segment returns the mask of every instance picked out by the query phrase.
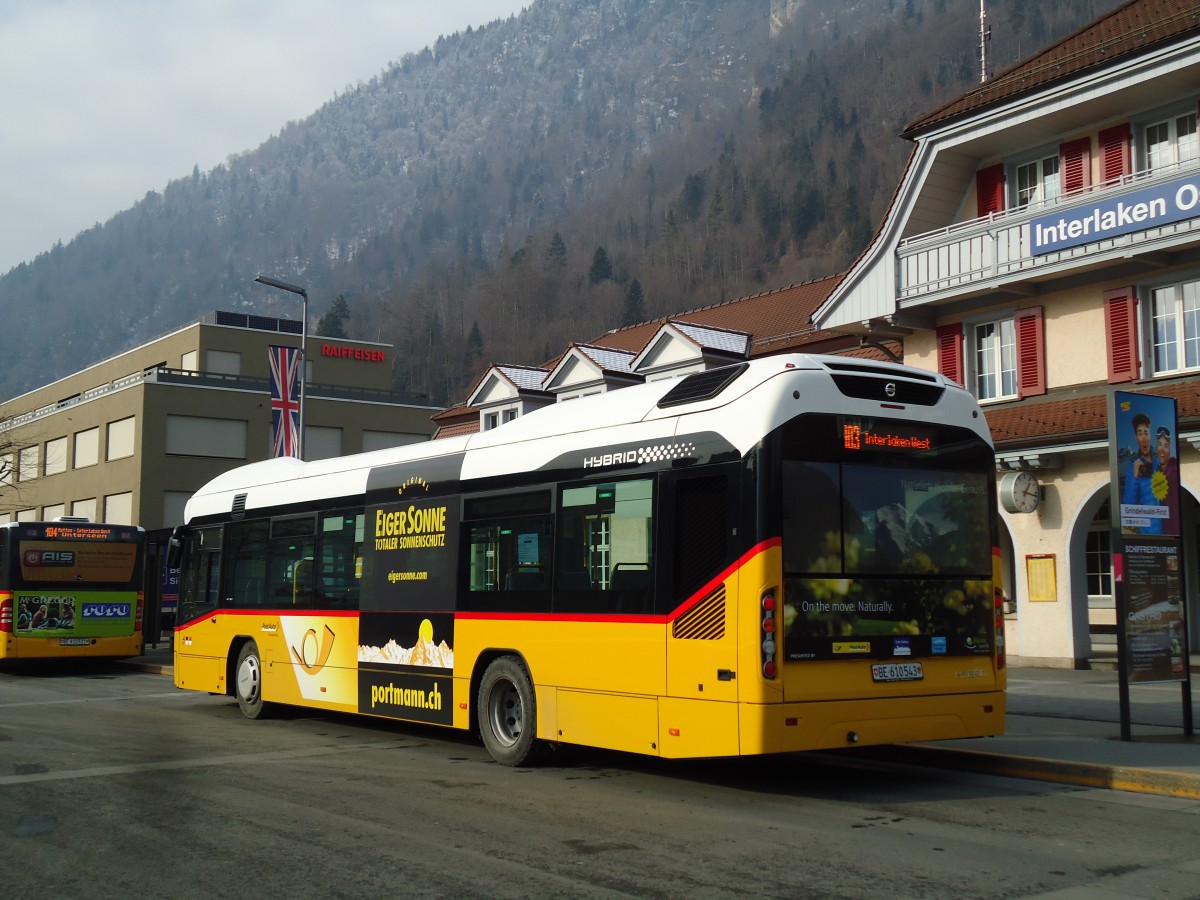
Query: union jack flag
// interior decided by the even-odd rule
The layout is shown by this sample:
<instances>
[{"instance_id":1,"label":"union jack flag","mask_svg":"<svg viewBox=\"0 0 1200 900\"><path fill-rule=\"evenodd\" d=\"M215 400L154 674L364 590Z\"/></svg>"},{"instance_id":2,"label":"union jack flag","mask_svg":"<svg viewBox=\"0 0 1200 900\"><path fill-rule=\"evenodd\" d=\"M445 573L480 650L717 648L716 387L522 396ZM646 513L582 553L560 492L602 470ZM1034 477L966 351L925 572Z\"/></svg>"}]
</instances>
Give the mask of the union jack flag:
<instances>
[{"instance_id":1,"label":"union jack flag","mask_svg":"<svg viewBox=\"0 0 1200 900\"><path fill-rule=\"evenodd\" d=\"M273 428L273 457L300 457L299 426L299 352L297 347L270 345L268 349L271 387L271 404Z\"/></svg>"}]
</instances>

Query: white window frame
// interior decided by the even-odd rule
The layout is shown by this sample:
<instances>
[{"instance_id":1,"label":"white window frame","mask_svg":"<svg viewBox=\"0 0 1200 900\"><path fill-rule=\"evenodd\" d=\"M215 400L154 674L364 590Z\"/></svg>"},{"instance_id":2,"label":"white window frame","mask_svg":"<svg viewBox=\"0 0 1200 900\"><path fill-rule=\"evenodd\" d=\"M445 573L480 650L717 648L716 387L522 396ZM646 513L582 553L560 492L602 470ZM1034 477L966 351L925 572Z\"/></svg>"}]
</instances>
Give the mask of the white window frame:
<instances>
[{"instance_id":1,"label":"white window frame","mask_svg":"<svg viewBox=\"0 0 1200 900\"><path fill-rule=\"evenodd\" d=\"M1152 171L1176 167L1200 155L1197 130L1197 113L1195 109L1146 124L1141 131L1144 142L1145 170Z\"/></svg>"},{"instance_id":2,"label":"white window frame","mask_svg":"<svg viewBox=\"0 0 1200 900\"><path fill-rule=\"evenodd\" d=\"M1014 166L1014 176L1013 183L1015 187L1014 208L1024 208L1032 204L1037 205L1048 203L1061 195L1060 157L1056 152Z\"/></svg>"},{"instance_id":3,"label":"white window frame","mask_svg":"<svg viewBox=\"0 0 1200 900\"><path fill-rule=\"evenodd\" d=\"M1012 314L970 324L968 352L970 376L976 398L981 402L1014 399L1018 398L1018 378L1015 318Z\"/></svg>"},{"instance_id":4,"label":"white window frame","mask_svg":"<svg viewBox=\"0 0 1200 900\"><path fill-rule=\"evenodd\" d=\"M1153 375L1172 374L1200 368L1200 277L1151 287L1149 292L1147 336Z\"/></svg>"}]
</instances>

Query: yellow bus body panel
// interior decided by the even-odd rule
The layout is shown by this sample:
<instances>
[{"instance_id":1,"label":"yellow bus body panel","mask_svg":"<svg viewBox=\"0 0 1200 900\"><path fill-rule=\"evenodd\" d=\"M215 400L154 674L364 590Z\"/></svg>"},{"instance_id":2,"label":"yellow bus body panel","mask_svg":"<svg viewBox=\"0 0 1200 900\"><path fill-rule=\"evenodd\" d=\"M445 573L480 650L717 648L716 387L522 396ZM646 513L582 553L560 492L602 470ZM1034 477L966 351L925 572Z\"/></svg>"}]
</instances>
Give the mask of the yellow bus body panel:
<instances>
[{"instance_id":1,"label":"yellow bus body panel","mask_svg":"<svg viewBox=\"0 0 1200 900\"><path fill-rule=\"evenodd\" d=\"M1004 729L1005 695L1000 690L975 694L940 695L894 699L865 699L801 704L789 703L767 706L741 705L740 731L743 737L742 754L778 753L895 743L969 738L1000 734Z\"/></svg>"},{"instance_id":2,"label":"yellow bus body panel","mask_svg":"<svg viewBox=\"0 0 1200 900\"><path fill-rule=\"evenodd\" d=\"M36 637L18 636L6 633L4 642L0 644L0 659L23 660L71 658L100 658L119 659L140 656L143 646L142 633L138 631L128 636L90 638L91 644L62 646L59 637Z\"/></svg>"},{"instance_id":3,"label":"yellow bus body panel","mask_svg":"<svg viewBox=\"0 0 1200 900\"><path fill-rule=\"evenodd\" d=\"M213 614L177 631L175 643L175 686L224 694L233 691L226 679L227 666L236 663L237 647L249 638L257 643L263 668L262 689L264 701L352 712L358 711L358 625L357 616L250 614Z\"/></svg>"}]
</instances>

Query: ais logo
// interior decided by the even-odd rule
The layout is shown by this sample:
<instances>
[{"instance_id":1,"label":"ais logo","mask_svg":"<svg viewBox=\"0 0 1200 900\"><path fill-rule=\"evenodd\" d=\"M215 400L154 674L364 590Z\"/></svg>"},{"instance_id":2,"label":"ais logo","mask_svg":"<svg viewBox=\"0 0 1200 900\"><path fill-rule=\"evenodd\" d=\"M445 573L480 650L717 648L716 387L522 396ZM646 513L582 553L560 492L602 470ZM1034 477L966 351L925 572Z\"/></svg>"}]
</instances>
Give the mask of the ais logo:
<instances>
[{"instance_id":1,"label":"ais logo","mask_svg":"<svg viewBox=\"0 0 1200 900\"><path fill-rule=\"evenodd\" d=\"M72 567L75 563L75 551L53 550L27 550L24 554L25 565L29 567Z\"/></svg>"}]
</instances>

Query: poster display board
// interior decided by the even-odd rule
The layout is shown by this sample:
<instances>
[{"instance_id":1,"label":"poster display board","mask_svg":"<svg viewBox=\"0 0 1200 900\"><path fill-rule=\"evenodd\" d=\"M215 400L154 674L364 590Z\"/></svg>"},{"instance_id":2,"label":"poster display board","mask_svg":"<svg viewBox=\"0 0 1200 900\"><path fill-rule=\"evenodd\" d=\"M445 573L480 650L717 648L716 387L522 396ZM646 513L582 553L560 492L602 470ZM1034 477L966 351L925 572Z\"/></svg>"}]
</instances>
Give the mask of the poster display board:
<instances>
[{"instance_id":1,"label":"poster display board","mask_svg":"<svg viewBox=\"0 0 1200 900\"><path fill-rule=\"evenodd\" d=\"M1113 391L1109 408L1109 436L1113 518L1112 539L1120 688L1122 739L1130 740L1129 684L1179 681L1182 685L1185 734L1192 734L1190 689L1180 515L1181 488L1179 472L1176 400L1149 394Z\"/></svg>"}]
</instances>

